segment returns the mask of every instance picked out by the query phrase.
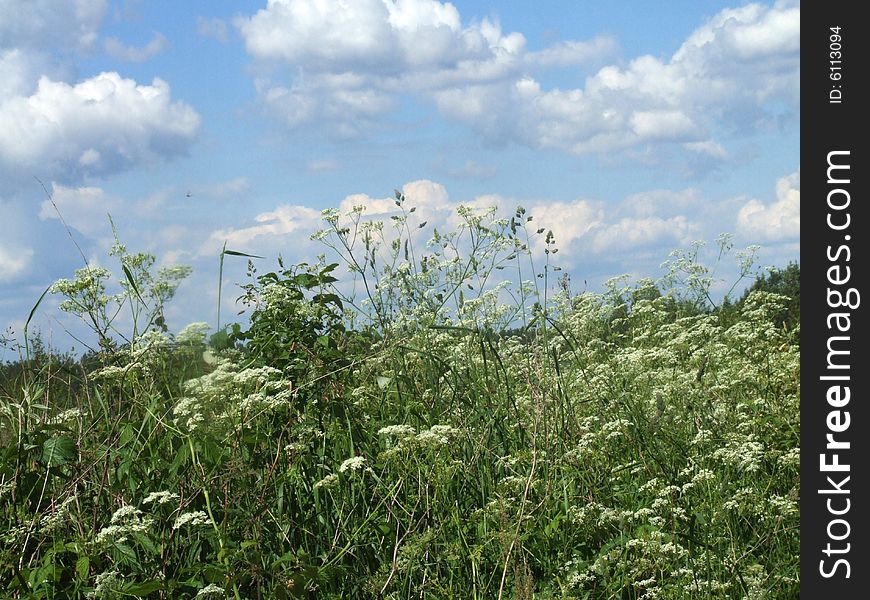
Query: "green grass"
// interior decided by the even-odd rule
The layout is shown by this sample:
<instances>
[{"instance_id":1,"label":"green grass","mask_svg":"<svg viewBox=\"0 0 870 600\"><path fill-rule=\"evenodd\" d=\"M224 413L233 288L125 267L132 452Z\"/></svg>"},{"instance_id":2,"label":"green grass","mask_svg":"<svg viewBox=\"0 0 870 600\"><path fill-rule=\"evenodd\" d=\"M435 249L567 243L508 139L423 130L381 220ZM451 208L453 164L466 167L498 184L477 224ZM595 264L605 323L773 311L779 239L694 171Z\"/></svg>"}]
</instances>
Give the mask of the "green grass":
<instances>
[{"instance_id":1,"label":"green grass","mask_svg":"<svg viewBox=\"0 0 870 600\"><path fill-rule=\"evenodd\" d=\"M391 234L351 213L345 221L329 212L323 237L350 265L358 295L331 265L302 265L252 277L243 292L251 320L206 343L204 325L172 336L161 329L159 320L181 277L150 277L148 257L115 250L122 264L121 293L108 298L103 292L110 276L91 272L54 290L76 301L66 307L93 324L101 344L86 364L42 355L7 369L0 395L0 593L9 598L635 598L795 598L799 588L799 327L783 324L784 297L758 291L725 312L706 304L713 275L689 254L675 255L667 281L614 284L603 294L570 295L566 281L556 285L552 236L545 240L546 255L531 255L536 240L523 210L507 221L464 212L463 225L412 256L417 230L397 196L402 215ZM114 330L113 303L142 322L126 340ZM516 279L493 291L501 275Z\"/></svg>"}]
</instances>

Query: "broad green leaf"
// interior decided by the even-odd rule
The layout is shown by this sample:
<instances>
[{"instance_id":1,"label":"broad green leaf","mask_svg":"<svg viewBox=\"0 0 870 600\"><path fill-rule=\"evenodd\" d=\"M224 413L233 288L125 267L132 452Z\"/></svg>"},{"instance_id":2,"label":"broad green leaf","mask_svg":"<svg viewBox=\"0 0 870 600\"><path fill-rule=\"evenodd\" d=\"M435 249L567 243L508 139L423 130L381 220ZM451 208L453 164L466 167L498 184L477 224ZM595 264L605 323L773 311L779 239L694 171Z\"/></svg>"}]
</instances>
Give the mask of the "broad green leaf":
<instances>
[{"instance_id":1,"label":"broad green leaf","mask_svg":"<svg viewBox=\"0 0 870 600\"><path fill-rule=\"evenodd\" d=\"M75 568L76 572L77 579L80 581L87 581L89 576L90 566L90 561L88 556L81 556L77 559Z\"/></svg>"},{"instance_id":2,"label":"broad green leaf","mask_svg":"<svg viewBox=\"0 0 870 600\"><path fill-rule=\"evenodd\" d=\"M47 466L51 467L64 464L74 459L76 455L76 449L74 440L66 436L61 436L57 437L51 437L45 440L42 445L42 452L40 461Z\"/></svg>"}]
</instances>

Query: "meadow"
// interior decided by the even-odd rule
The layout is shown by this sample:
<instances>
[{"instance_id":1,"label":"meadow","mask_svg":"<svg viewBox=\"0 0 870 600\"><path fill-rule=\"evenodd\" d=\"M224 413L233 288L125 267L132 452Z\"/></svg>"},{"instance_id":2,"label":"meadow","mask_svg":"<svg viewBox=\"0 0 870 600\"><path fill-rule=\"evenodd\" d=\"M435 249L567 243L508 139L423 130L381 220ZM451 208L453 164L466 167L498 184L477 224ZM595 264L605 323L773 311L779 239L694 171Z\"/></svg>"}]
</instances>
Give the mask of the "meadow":
<instances>
[{"instance_id":1,"label":"meadow","mask_svg":"<svg viewBox=\"0 0 870 600\"><path fill-rule=\"evenodd\" d=\"M86 266L48 290L65 313L81 318L93 331L94 349L81 358L46 351L35 333L20 337L21 359L0 369L0 594L9 598L295 598L570 599L796 598L799 594L799 321L794 266L756 276L752 249L735 253L727 236L717 241L721 261L736 261L739 276L722 300L715 267L700 264L700 245L673 252L660 281L613 278L601 292L580 291L558 266L558 243L520 207L505 219L493 212L460 209L453 232L429 231L398 193L395 216L385 222L367 220L361 207L347 214L324 211L325 229L315 234L334 261L263 268L268 261L225 247L218 260L249 262L249 278L235 289L222 281L221 294L240 293L245 322L169 329L165 310L189 269L156 266L156 256L128 251L119 240L111 252L117 270Z\"/></svg>"}]
</instances>

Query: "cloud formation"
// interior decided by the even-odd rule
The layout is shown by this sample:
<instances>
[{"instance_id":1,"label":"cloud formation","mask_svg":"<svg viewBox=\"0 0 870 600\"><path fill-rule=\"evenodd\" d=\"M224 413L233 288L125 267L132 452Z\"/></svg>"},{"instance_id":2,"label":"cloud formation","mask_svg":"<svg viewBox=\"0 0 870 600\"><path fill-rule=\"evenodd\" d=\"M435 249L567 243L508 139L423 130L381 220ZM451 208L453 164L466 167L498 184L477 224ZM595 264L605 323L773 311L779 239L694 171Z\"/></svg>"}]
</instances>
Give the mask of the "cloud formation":
<instances>
[{"instance_id":1,"label":"cloud formation","mask_svg":"<svg viewBox=\"0 0 870 600\"><path fill-rule=\"evenodd\" d=\"M107 0L77 0L70 2L58 2L54 0L0 0L0 14L8 16L0 20L0 47L19 47L42 48L48 45L79 50L90 48L97 40L99 27L107 9Z\"/></svg>"},{"instance_id":2,"label":"cloud formation","mask_svg":"<svg viewBox=\"0 0 870 600\"><path fill-rule=\"evenodd\" d=\"M76 59L82 54L96 51L100 25L108 7L105 0L79 0L59 3L48 0L0 0L0 14L16 16L9 19L0 19L0 196L13 192L34 176L67 184L80 182L88 176L104 176L159 159L184 153L198 133L200 122L199 114L188 104L172 99L169 84L156 77L149 86L124 77L116 72L105 72L77 81ZM144 48L130 47L113 38L106 40L105 51L122 60L141 61L164 49L168 43L164 36L157 34Z\"/></svg>"},{"instance_id":3,"label":"cloud formation","mask_svg":"<svg viewBox=\"0 0 870 600\"><path fill-rule=\"evenodd\" d=\"M798 172L779 179L776 185L776 201L768 205L754 198L746 202L737 214L737 225L740 232L746 236L762 241L773 242L798 239L800 232L800 173Z\"/></svg>"},{"instance_id":4,"label":"cloud formation","mask_svg":"<svg viewBox=\"0 0 870 600\"><path fill-rule=\"evenodd\" d=\"M727 159L727 152L717 136L772 125L779 110L797 107L799 84L799 7L782 1L769 8L756 3L721 11L694 31L671 57L639 56L626 64L612 63L587 76L584 86L572 89L546 88L534 77L537 70L559 67L596 65L616 52L616 42L607 35L584 41L568 40L531 52L522 33L502 31L498 23L487 19L465 25L454 5L433 0L362 0L350 4L339 0L270 0L264 9L235 21L250 55L263 64L273 65L278 81L262 76L256 83L261 102L289 128L316 122L331 124L333 133L344 136L360 134L397 105L399 94L412 94L423 103L433 103L444 116L465 124L495 143L515 143L574 154L600 154L668 144L708 162ZM281 77L289 75L290 83L280 83Z\"/></svg>"},{"instance_id":5,"label":"cloud formation","mask_svg":"<svg viewBox=\"0 0 870 600\"><path fill-rule=\"evenodd\" d=\"M41 77L35 92L29 96L15 96L0 101L0 172L9 178L36 175L72 182L85 175L101 175L124 170L140 163L183 153L199 131L200 118L194 109L185 103L172 100L169 85L158 78L149 85L142 85L109 71L73 85Z\"/></svg>"},{"instance_id":6,"label":"cloud formation","mask_svg":"<svg viewBox=\"0 0 870 600\"><path fill-rule=\"evenodd\" d=\"M14 247L3 242L0 246L0 282L8 282L13 280L27 270L29 266L34 252L31 248L21 247Z\"/></svg>"},{"instance_id":7,"label":"cloud formation","mask_svg":"<svg viewBox=\"0 0 870 600\"><path fill-rule=\"evenodd\" d=\"M55 183L52 187L51 200L47 199L42 202L40 206L39 216L40 220L55 219L62 220L68 225L74 228L83 234L90 236L106 229L108 222L108 215L118 208L121 204L118 200L107 195L100 187L66 187Z\"/></svg>"}]
</instances>

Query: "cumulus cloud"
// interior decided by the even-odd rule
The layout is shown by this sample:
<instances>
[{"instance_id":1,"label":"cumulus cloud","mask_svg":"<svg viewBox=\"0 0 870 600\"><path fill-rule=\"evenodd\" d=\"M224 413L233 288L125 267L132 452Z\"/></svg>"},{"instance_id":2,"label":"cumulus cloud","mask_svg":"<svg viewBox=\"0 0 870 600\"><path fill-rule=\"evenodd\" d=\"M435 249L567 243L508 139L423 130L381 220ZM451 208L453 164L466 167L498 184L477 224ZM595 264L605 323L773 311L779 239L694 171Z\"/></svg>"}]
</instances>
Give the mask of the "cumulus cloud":
<instances>
[{"instance_id":1,"label":"cumulus cloud","mask_svg":"<svg viewBox=\"0 0 870 600\"><path fill-rule=\"evenodd\" d=\"M445 186L435 181L423 179L405 183L400 191L405 197L404 210L415 209L410 218L410 232L416 243L425 243L435 227L442 231L454 230L464 221L456 212L461 205L480 212L496 206L500 216L510 215L518 204L523 204L534 220L530 225L532 234L538 228L553 231L557 248L562 251L557 262L563 266L570 267L585 262L643 253L659 261L673 248L687 245L694 239L713 238L722 231L708 231L701 214L731 210L730 219L736 210L701 197L697 190L654 190L630 196L614 203L585 198L570 200L553 199L525 201L496 194L479 195L472 198L451 199ZM307 251L312 256L319 250L314 246L306 247L308 235L323 227L320 212L301 206L284 205L257 216L251 225L213 231L200 251L200 255L215 254L225 241L232 247L261 254L272 250L279 251L291 244L297 252ZM359 193L346 196L336 207L342 215L364 206L364 219L383 221L387 238L393 235L390 218L402 212L393 196L377 197ZM536 256L543 256L545 235L532 236L532 250ZM420 229L415 225L426 222L426 228Z\"/></svg>"},{"instance_id":2,"label":"cumulus cloud","mask_svg":"<svg viewBox=\"0 0 870 600\"><path fill-rule=\"evenodd\" d=\"M618 52L618 43L614 37L607 35L602 35L585 42L571 40L558 43L539 51L529 52L524 59L529 66L535 66L544 68L563 67L593 64L612 57Z\"/></svg>"},{"instance_id":3,"label":"cumulus cloud","mask_svg":"<svg viewBox=\"0 0 870 600\"><path fill-rule=\"evenodd\" d=\"M536 225L552 231L558 247L565 249L588 234L596 228L601 226L605 219L605 211L598 203L584 199L579 199L571 202L553 201L537 203L530 208L529 213L534 216ZM539 240L539 249L543 251L543 240Z\"/></svg>"},{"instance_id":4,"label":"cumulus cloud","mask_svg":"<svg viewBox=\"0 0 870 600\"><path fill-rule=\"evenodd\" d=\"M120 171L136 164L183 153L198 133L200 117L193 108L183 102L171 100L169 84L156 78L151 85L141 85L114 72L100 74L73 85L41 77L33 95L0 99L0 172L10 178L38 174L42 176L72 180L85 175L99 175Z\"/></svg>"},{"instance_id":5,"label":"cumulus cloud","mask_svg":"<svg viewBox=\"0 0 870 600\"><path fill-rule=\"evenodd\" d=\"M686 216L681 215L666 219L656 216L641 218L624 218L614 223L599 227L592 234L590 242L591 249L597 254L609 252L635 251L654 245L684 246L691 242L694 234L698 232L698 227L693 225Z\"/></svg>"},{"instance_id":6,"label":"cumulus cloud","mask_svg":"<svg viewBox=\"0 0 870 600\"><path fill-rule=\"evenodd\" d=\"M143 62L164 51L169 47L168 39L161 33L155 32L149 42L144 46L140 47L128 45L113 37L107 39L104 44L106 53L115 58L123 61L134 62Z\"/></svg>"},{"instance_id":7,"label":"cumulus cloud","mask_svg":"<svg viewBox=\"0 0 870 600\"><path fill-rule=\"evenodd\" d=\"M610 152L657 143L682 142L689 151L723 159L727 151L710 136L716 133L715 120L733 129L767 126L773 120L766 110L768 102L777 99L791 106L797 106L799 91L799 8L750 6L724 10L694 32L668 61L651 56L640 56L624 66L609 65L587 79L584 89L545 90L531 77L509 82L443 90L435 95L441 111L488 135L501 135L536 148L551 148L577 154Z\"/></svg>"},{"instance_id":8,"label":"cumulus cloud","mask_svg":"<svg viewBox=\"0 0 870 600\"><path fill-rule=\"evenodd\" d=\"M36 88L37 82L40 76L46 75L54 79L62 79L72 76L73 69L70 63L60 63L47 53L18 48L5 48L0 47L0 103L4 99L19 96L30 95Z\"/></svg>"},{"instance_id":9,"label":"cumulus cloud","mask_svg":"<svg viewBox=\"0 0 870 600\"><path fill-rule=\"evenodd\" d=\"M254 244L264 241L267 247L274 247L275 242L291 234L299 235L304 241L319 226L321 219L320 211L307 207L295 205L282 205L271 211L262 213L257 215L254 220L256 224L246 227L225 229L213 231L206 242L200 247L199 255L205 255L214 254L215 250L219 250L225 242L228 247L236 250L261 252L260 247Z\"/></svg>"},{"instance_id":10,"label":"cumulus cloud","mask_svg":"<svg viewBox=\"0 0 870 600\"><path fill-rule=\"evenodd\" d=\"M10 282L26 272L31 262L34 252L31 248L23 247L13 247L4 243L0 245L0 282Z\"/></svg>"},{"instance_id":11,"label":"cumulus cloud","mask_svg":"<svg viewBox=\"0 0 870 600\"><path fill-rule=\"evenodd\" d=\"M0 15L16 15L12 18L0 18L0 194L10 194L34 176L69 184L78 183L90 176L102 176L186 151L199 130L199 115L189 105L171 98L169 84L157 78L148 86L109 71L77 82L76 58L98 49L99 29L107 9L106 0L77 0L69 2L46 0L0 0ZM142 48L127 46L115 38L106 39L104 46L107 53L123 60L142 61L165 49L168 43L163 35L156 32L150 42Z\"/></svg>"},{"instance_id":12,"label":"cumulus cloud","mask_svg":"<svg viewBox=\"0 0 870 600\"><path fill-rule=\"evenodd\" d=\"M776 201L767 206L758 199L751 199L744 204L737 214L737 222L738 230L747 237L760 241L778 241L793 240L799 237L800 231L800 174L797 172L779 179L776 185Z\"/></svg>"},{"instance_id":13,"label":"cumulus cloud","mask_svg":"<svg viewBox=\"0 0 870 600\"><path fill-rule=\"evenodd\" d=\"M568 40L531 52L521 32L504 33L498 23L490 20L465 25L454 5L433 0L362 0L351 4L333 0L270 0L264 9L235 21L250 54L264 64L283 65L293 82L288 84L261 77L256 84L262 101L290 127L325 121L340 135L357 135L367 128L352 125L359 117L369 126L397 107L398 94L411 94L425 102L431 102L448 118L462 122L494 142L509 142L576 154L605 153L665 144L701 157L705 163L727 159L727 150L715 137L722 133L772 126L784 107L797 108L799 92L799 7L785 2L769 6L754 4L723 10L698 27L669 59L642 55L628 62L611 64L587 74L584 87L547 89L534 77L535 70L600 64L617 51L617 42L607 35L584 41Z\"/></svg>"},{"instance_id":14,"label":"cumulus cloud","mask_svg":"<svg viewBox=\"0 0 870 600\"><path fill-rule=\"evenodd\" d=\"M62 219L65 223L86 235L91 235L104 230L108 227L108 215L120 207L120 202L106 194L100 187L67 187L55 183L52 187L51 200L45 199L40 206L39 216L40 220L53 219Z\"/></svg>"},{"instance_id":15,"label":"cumulus cloud","mask_svg":"<svg viewBox=\"0 0 870 600\"><path fill-rule=\"evenodd\" d=\"M423 92L476 82L497 81L517 74L523 67L524 57L537 64L575 64L599 55L610 47L607 41L597 40L588 44L562 44L548 54L527 55L525 37L518 33L503 33L498 23L485 19L479 23L463 26L458 10L451 4L430 0L361 0L353 3L313 0L269 0L266 7L250 17L239 17L235 22L251 55L262 62L289 66L293 74L291 85L283 85L264 78L256 84L264 104L292 128L316 121L326 121L334 124L333 132L342 135L357 135L362 129L350 125L360 118L372 120L394 109L400 93Z\"/></svg>"}]
</instances>

